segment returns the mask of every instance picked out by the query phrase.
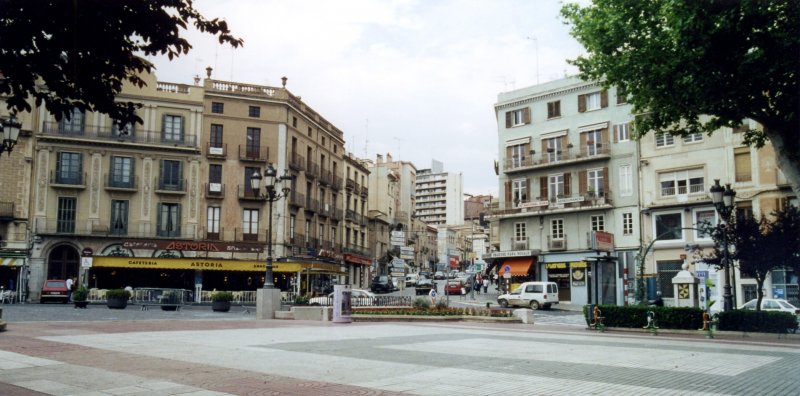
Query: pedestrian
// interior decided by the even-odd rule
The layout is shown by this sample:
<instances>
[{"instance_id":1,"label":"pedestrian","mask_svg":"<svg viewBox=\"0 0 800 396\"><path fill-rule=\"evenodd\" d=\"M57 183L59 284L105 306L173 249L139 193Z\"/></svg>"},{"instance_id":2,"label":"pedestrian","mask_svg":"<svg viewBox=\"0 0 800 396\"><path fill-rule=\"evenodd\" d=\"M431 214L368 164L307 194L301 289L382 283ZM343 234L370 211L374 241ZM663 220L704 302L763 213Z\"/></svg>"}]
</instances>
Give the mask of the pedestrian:
<instances>
[{"instance_id":1,"label":"pedestrian","mask_svg":"<svg viewBox=\"0 0 800 396\"><path fill-rule=\"evenodd\" d=\"M489 277L487 277L483 279L483 284L484 294L488 294L488 289L490 282L488 278Z\"/></svg>"},{"instance_id":2,"label":"pedestrian","mask_svg":"<svg viewBox=\"0 0 800 396\"><path fill-rule=\"evenodd\" d=\"M436 306L436 302L437 294L436 288L432 288L429 293L429 298L430 296L432 306Z\"/></svg>"},{"instance_id":3,"label":"pedestrian","mask_svg":"<svg viewBox=\"0 0 800 396\"><path fill-rule=\"evenodd\" d=\"M481 290L482 280L480 274L477 274L474 280L473 285L473 289L475 289L479 295Z\"/></svg>"},{"instance_id":4,"label":"pedestrian","mask_svg":"<svg viewBox=\"0 0 800 396\"><path fill-rule=\"evenodd\" d=\"M68 277L66 281L66 286L68 295L68 299L66 300L71 301L72 299L72 294L74 283L73 279L72 277Z\"/></svg>"},{"instance_id":5,"label":"pedestrian","mask_svg":"<svg viewBox=\"0 0 800 396\"><path fill-rule=\"evenodd\" d=\"M497 274L495 273L493 276L493 278L495 285L499 287L499 281L498 283L499 278Z\"/></svg>"}]
</instances>

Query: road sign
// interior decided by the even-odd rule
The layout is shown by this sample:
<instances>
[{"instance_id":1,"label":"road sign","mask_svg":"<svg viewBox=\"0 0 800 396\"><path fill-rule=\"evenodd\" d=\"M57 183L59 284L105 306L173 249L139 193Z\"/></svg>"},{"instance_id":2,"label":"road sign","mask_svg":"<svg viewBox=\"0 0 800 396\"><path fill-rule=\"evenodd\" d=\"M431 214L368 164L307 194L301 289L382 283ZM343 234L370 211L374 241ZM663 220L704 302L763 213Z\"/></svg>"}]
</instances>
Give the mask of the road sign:
<instances>
[{"instance_id":1,"label":"road sign","mask_svg":"<svg viewBox=\"0 0 800 396\"><path fill-rule=\"evenodd\" d=\"M505 265L504 268L504 272L508 274L510 274L511 270L511 269L510 265Z\"/></svg>"},{"instance_id":2,"label":"road sign","mask_svg":"<svg viewBox=\"0 0 800 396\"><path fill-rule=\"evenodd\" d=\"M391 261L391 263L392 267L399 268L402 270L404 270L405 266L405 260L398 258L396 258Z\"/></svg>"},{"instance_id":3,"label":"road sign","mask_svg":"<svg viewBox=\"0 0 800 396\"><path fill-rule=\"evenodd\" d=\"M81 267L84 268L92 268L93 262L93 257L81 257Z\"/></svg>"}]
</instances>

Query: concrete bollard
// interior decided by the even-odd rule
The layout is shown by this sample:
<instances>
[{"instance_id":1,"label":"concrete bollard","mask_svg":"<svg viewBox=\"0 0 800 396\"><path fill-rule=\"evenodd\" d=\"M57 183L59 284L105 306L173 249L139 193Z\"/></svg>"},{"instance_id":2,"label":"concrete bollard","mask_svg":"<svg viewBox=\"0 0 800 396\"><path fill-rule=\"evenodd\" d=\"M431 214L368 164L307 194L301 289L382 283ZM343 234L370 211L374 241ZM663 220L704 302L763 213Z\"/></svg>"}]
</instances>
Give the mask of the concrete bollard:
<instances>
[{"instance_id":1,"label":"concrete bollard","mask_svg":"<svg viewBox=\"0 0 800 396\"><path fill-rule=\"evenodd\" d=\"M522 322L526 324L534 324L534 311L529 309L515 309L513 312L513 316L521 318Z\"/></svg>"}]
</instances>

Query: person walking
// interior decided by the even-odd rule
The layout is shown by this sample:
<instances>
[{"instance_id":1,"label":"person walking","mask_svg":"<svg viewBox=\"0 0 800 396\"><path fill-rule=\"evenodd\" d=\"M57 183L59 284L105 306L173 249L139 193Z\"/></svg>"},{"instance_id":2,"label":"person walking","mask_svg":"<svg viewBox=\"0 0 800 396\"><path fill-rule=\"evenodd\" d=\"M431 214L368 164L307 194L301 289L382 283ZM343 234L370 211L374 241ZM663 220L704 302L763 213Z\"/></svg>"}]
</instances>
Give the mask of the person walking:
<instances>
[{"instance_id":1,"label":"person walking","mask_svg":"<svg viewBox=\"0 0 800 396\"><path fill-rule=\"evenodd\" d=\"M480 294L482 283L482 279L479 273L475 277L473 284L473 289L479 294Z\"/></svg>"},{"instance_id":2,"label":"person walking","mask_svg":"<svg viewBox=\"0 0 800 396\"><path fill-rule=\"evenodd\" d=\"M436 306L436 302L437 294L436 288L432 288L429 293L429 298L430 296L432 306Z\"/></svg>"},{"instance_id":3,"label":"person walking","mask_svg":"<svg viewBox=\"0 0 800 396\"><path fill-rule=\"evenodd\" d=\"M488 294L488 290L490 282L487 276L483 280L483 286L484 294Z\"/></svg>"},{"instance_id":4,"label":"person walking","mask_svg":"<svg viewBox=\"0 0 800 396\"><path fill-rule=\"evenodd\" d=\"M68 291L68 296L67 301L72 301L72 294L74 286L74 282L72 277L68 277L66 280L66 287Z\"/></svg>"}]
</instances>

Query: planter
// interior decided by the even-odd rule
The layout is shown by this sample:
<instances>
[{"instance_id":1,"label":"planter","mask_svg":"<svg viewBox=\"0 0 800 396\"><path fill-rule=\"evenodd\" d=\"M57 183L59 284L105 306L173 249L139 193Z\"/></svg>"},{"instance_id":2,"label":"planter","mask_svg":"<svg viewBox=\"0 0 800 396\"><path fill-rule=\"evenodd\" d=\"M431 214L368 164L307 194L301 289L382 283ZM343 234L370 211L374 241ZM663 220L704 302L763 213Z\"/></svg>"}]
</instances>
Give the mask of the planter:
<instances>
[{"instance_id":1,"label":"planter","mask_svg":"<svg viewBox=\"0 0 800 396\"><path fill-rule=\"evenodd\" d=\"M178 305L176 304L165 304L160 306L163 311L177 311L178 309Z\"/></svg>"},{"instance_id":2,"label":"planter","mask_svg":"<svg viewBox=\"0 0 800 396\"><path fill-rule=\"evenodd\" d=\"M107 297L107 307L110 309L125 309L127 306L128 302L128 298L112 297Z\"/></svg>"},{"instance_id":3,"label":"planter","mask_svg":"<svg viewBox=\"0 0 800 396\"><path fill-rule=\"evenodd\" d=\"M73 301L75 309L76 308L86 309L87 305L88 305L88 301Z\"/></svg>"},{"instance_id":4,"label":"planter","mask_svg":"<svg viewBox=\"0 0 800 396\"><path fill-rule=\"evenodd\" d=\"M231 302L229 301L213 301L212 304L212 310L215 312L227 312L230 310L231 306Z\"/></svg>"}]
</instances>

